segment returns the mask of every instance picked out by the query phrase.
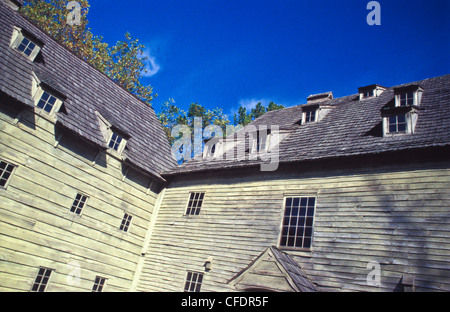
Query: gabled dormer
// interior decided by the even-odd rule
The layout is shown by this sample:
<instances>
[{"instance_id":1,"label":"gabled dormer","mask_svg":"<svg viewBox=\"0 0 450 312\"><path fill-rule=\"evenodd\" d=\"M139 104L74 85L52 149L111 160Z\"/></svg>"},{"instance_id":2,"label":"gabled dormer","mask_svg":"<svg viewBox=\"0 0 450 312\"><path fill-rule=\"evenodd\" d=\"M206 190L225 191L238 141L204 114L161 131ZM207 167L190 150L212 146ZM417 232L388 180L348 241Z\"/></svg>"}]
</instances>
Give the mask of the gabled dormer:
<instances>
[{"instance_id":1,"label":"gabled dormer","mask_svg":"<svg viewBox=\"0 0 450 312\"><path fill-rule=\"evenodd\" d=\"M11 38L10 47L14 49L20 53L29 60L33 62L43 46L43 42L35 36L29 32L24 29L17 27L13 27L13 33Z\"/></svg>"},{"instance_id":2,"label":"gabled dormer","mask_svg":"<svg viewBox=\"0 0 450 312\"><path fill-rule=\"evenodd\" d=\"M301 124L305 124L319 122L330 110L330 106L326 104L328 101L333 99L333 92L326 92L320 94L310 95L307 99L307 104L303 105L302 108Z\"/></svg>"},{"instance_id":3,"label":"gabled dormer","mask_svg":"<svg viewBox=\"0 0 450 312\"><path fill-rule=\"evenodd\" d=\"M368 86L358 88L359 96L359 100L376 97L380 96L386 89L386 88L377 84L373 84Z\"/></svg>"},{"instance_id":4,"label":"gabled dormer","mask_svg":"<svg viewBox=\"0 0 450 312\"><path fill-rule=\"evenodd\" d=\"M410 135L414 134L419 114L419 108L422 97L423 89L417 85L410 85L408 86L394 88L394 99L384 107L383 107L381 111L383 122L383 136L385 137L401 135Z\"/></svg>"},{"instance_id":5,"label":"gabled dormer","mask_svg":"<svg viewBox=\"0 0 450 312\"><path fill-rule=\"evenodd\" d=\"M66 98L62 93L56 90L51 86L40 80L36 74L32 71L32 96L34 101L36 113L42 116L50 117L54 120L56 119L56 115L60 110Z\"/></svg>"},{"instance_id":6,"label":"gabled dormer","mask_svg":"<svg viewBox=\"0 0 450 312\"><path fill-rule=\"evenodd\" d=\"M120 129L114 125L110 122L98 112L96 112L99 121L100 127L101 132L102 132L106 147L109 153L113 155L121 157L128 141L130 137L126 132Z\"/></svg>"},{"instance_id":7,"label":"gabled dormer","mask_svg":"<svg viewBox=\"0 0 450 312\"><path fill-rule=\"evenodd\" d=\"M422 87L418 85L409 85L402 87L394 88L395 102L395 106L398 107L408 107L415 106L419 107L422 97L423 91L424 91Z\"/></svg>"}]
</instances>

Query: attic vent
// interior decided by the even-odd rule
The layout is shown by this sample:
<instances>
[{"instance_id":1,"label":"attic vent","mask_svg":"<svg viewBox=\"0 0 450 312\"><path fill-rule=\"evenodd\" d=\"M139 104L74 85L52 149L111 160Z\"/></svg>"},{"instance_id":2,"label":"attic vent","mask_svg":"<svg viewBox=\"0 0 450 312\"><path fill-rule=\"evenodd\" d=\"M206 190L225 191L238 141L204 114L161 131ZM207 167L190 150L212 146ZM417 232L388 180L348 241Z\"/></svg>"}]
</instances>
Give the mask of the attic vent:
<instances>
[{"instance_id":1,"label":"attic vent","mask_svg":"<svg viewBox=\"0 0 450 312\"><path fill-rule=\"evenodd\" d=\"M377 97L383 92L387 89L386 88L382 86L375 84L367 86L358 88L359 94L359 99L361 100L366 98Z\"/></svg>"},{"instance_id":2,"label":"attic vent","mask_svg":"<svg viewBox=\"0 0 450 312\"><path fill-rule=\"evenodd\" d=\"M318 94L312 95L310 95L307 99L307 104L320 102L325 100L329 100L333 99L333 95L332 92L327 92Z\"/></svg>"}]
</instances>

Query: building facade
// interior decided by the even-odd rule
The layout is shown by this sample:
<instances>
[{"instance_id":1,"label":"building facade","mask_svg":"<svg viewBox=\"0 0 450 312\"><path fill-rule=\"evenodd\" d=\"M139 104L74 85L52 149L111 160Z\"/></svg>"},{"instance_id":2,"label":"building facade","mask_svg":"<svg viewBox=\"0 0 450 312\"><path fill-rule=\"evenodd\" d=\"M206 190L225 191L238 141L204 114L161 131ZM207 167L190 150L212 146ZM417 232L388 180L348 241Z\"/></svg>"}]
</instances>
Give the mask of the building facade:
<instances>
[{"instance_id":1,"label":"building facade","mask_svg":"<svg viewBox=\"0 0 450 312\"><path fill-rule=\"evenodd\" d=\"M450 210L450 74L392 87L384 87L376 84L359 88L355 94L336 99L331 92L309 96L305 104L267 113L229 138L210 141L204 153L180 166L172 159L170 147L153 110L53 40L17 12L18 1L1 1L0 9L0 291L412 291L450 291Z\"/></svg>"}]
</instances>

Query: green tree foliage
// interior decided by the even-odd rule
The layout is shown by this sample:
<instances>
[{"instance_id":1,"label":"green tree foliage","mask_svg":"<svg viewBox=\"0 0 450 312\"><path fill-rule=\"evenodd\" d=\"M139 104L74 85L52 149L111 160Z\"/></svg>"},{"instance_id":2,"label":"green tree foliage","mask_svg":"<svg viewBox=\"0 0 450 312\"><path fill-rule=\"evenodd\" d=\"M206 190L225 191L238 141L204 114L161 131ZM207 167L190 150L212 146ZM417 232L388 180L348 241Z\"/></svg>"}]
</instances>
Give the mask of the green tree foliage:
<instances>
[{"instance_id":1,"label":"green tree foliage","mask_svg":"<svg viewBox=\"0 0 450 312\"><path fill-rule=\"evenodd\" d=\"M103 37L94 35L88 25L87 17L90 6L88 0L77 0L81 7L80 23L69 25L67 22L67 16L71 11L67 9L68 0L31 0L25 2L21 11L27 18L77 55L91 64L96 68L107 75L114 81L130 92L138 97L150 106L153 99L157 95L153 91L152 87L143 85L140 81L145 70L145 62L148 58L143 56L144 45L139 44L137 39L133 40L132 36L128 33L125 34L125 40L117 42L115 46L110 47L107 43L103 42Z\"/></svg>"},{"instance_id":2,"label":"green tree foliage","mask_svg":"<svg viewBox=\"0 0 450 312\"><path fill-rule=\"evenodd\" d=\"M265 107L259 101L255 108L252 109L250 113L247 113L247 109L243 106L239 107L237 114L234 114L234 125L242 125L244 126L250 123L257 118L261 117L263 115L267 112L283 109L285 107L282 105L278 105L271 101L268 105L269 106Z\"/></svg>"},{"instance_id":3,"label":"green tree foliage","mask_svg":"<svg viewBox=\"0 0 450 312\"><path fill-rule=\"evenodd\" d=\"M177 125L185 125L189 127L192 135L194 135L194 118L197 117L202 118L202 130L206 128L209 125L215 125L220 126L224 134L226 133L226 126L230 124L228 117L224 114L222 109L217 108L210 110L197 103L191 103L187 112L177 107L173 99L170 99L162 105L161 111L158 113L158 117L169 140L172 145L177 138L171 136L171 130Z\"/></svg>"}]
</instances>

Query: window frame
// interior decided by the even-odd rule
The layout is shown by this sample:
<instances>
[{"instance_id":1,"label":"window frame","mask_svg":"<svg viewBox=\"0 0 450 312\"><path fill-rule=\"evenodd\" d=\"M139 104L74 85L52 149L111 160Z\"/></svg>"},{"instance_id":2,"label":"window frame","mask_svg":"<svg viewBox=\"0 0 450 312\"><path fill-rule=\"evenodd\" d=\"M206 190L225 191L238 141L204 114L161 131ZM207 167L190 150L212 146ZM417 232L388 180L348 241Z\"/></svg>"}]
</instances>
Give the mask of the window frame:
<instances>
[{"instance_id":1,"label":"window frame","mask_svg":"<svg viewBox=\"0 0 450 312\"><path fill-rule=\"evenodd\" d=\"M13 30L13 34L11 38L10 47L29 60L33 62L39 53L42 48L42 44L37 40L31 36L25 33L27 32L22 29L14 26ZM19 50L19 47L22 43L24 39L28 40L31 43L35 45L30 54L31 55L27 55L24 51Z\"/></svg>"},{"instance_id":2,"label":"window frame","mask_svg":"<svg viewBox=\"0 0 450 312\"><path fill-rule=\"evenodd\" d=\"M387 117L387 134L392 135L401 135L409 133L409 129L408 114L406 113L393 115ZM399 127L400 125L404 125L404 129L403 131L399 131ZM404 117L404 122L399 122L399 117ZM396 131L391 131L391 127L394 126L395 124ZM393 125L391 122L392 118L395 118L395 122Z\"/></svg>"},{"instance_id":3,"label":"window frame","mask_svg":"<svg viewBox=\"0 0 450 312\"><path fill-rule=\"evenodd\" d=\"M206 192L202 191L192 191L194 192L189 192L189 195L187 203L184 212L184 216L196 216L200 215L200 212L203 206L203 203L205 198ZM193 204L196 200L197 204L195 207L190 207L190 203L192 200ZM195 198L197 194L199 194L198 198ZM195 213L190 213L193 211ZM194 196L194 198L191 197Z\"/></svg>"},{"instance_id":4,"label":"window frame","mask_svg":"<svg viewBox=\"0 0 450 312\"><path fill-rule=\"evenodd\" d=\"M119 227L119 230L125 233L129 233L132 223L133 216L130 214L126 212L125 212L123 217L121 221L121 223Z\"/></svg>"},{"instance_id":5,"label":"window frame","mask_svg":"<svg viewBox=\"0 0 450 312\"><path fill-rule=\"evenodd\" d=\"M311 252L313 248L316 217L317 205L318 198L317 194L305 194L303 195L285 195L283 198L283 207L281 217L280 231L278 239L278 248L282 250L291 250L300 251ZM289 197L292 201L291 206L292 207L295 198L299 198L299 203L298 208L300 213L301 203L302 199L305 198L307 199L307 203L304 220L303 226L302 243L302 247L292 246L288 246L287 238L285 245L282 245L283 236L283 231L285 226L286 212L286 204ZM314 204L313 208L314 210L312 215L308 215L308 205L310 198L314 198ZM311 233L309 237L305 236L306 230L307 227L311 227ZM308 238L310 241L309 247L304 247L304 242L305 238ZM307 226L307 218L312 218L312 222L310 226ZM297 232L294 237L294 241L297 240ZM291 222L292 213L289 217L289 223ZM288 232L289 234L290 225L288 227ZM295 226L298 227L298 225Z\"/></svg>"},{"instance_id":6,"label":"window frame","mask_svg":"<svg viewBox=\"0 0 450 312\"><path fill-rule=\"evenodd\" d=\"M417 85L409 85L411 86L402 87L394 89L395 107L409 107L420 106L421 101L424 90L421 86ZM406 101L404 105L402 105L402 101ZM403 100L402 98L403 96L407 97ZM409 100L412 100L412 104L410 104ZM409 97L409 94L412 94L412 97Z\"/></svg>"},{"instance_id":7,"label":"window frame","mask_svg":"<svg viewBox=\"0 0 450 312\"><path fill-rule=\"evenodd\" d=\"M56 113L59 112L60 109L63 103L63 100L53 92L52 92L46 88L39 85L36 91L34 98L34 104L36 112L41 116L47 116L56 117ZM38 106L42 99L45 93L49 95L49 100L52 96L55 100L55 102L52 107L50 111L45 110L46 105L48 104L48 100L46 100L45 104L42 108Z\"/></svg>"},{"instance_id":8,"label":"window frame","mask_svg":"<svg viewBox=\"0 0 450 312\"><path fill-rule=\"evenodd\" d=\"M94 283L91 292L103 292L104 289L106 285L106 283L108 279L104 277L98 276L96 276L94 280Z\"/></svg>"},{"instance_id":9,"label":"window frame","mask_svg":"<svg viewBox=\"0 0 450 312\"><path fill-rule=\"evenodd\" d=\"M316 123L318 120L318 108L315 108L311 109L305 109L302 113L302 124L312 123ZM313 114L314 118L312 121L311 117L311 114Z\"/></svg>"},{"instance_id":10,"label":"window frame","mask_svg":"<svg viewBox=\"0 0 450 312\"><path fill-rule=\"evenodd\" d=\"M8 187L14 174L16 169L18 166L15 164L10 162L3 159L0 159L0 165L2 162L6 164L5 169L5 171L2 170L0 174L0 180L3 179L3 176L8 166L11 166L12 168L7 179L6 180L5 184L2 186L0 186L0 190L6 190Z\"/></svg>"},{"instance_id":11,"label":"window frame","mask_svg":"<svg viewBox=\"0 0 450 312\"><path fill-rule=\"evenodd\" d=\"M125 150L127 143L130 138L128 135L116 127L115 127L107 120L96 110L96 115L97 115L101 131L105 141L105 145L108 153L116 158L123 159L123 151ZM110 147L111 141L114 135L115 135L121 138L121 140L117 149L117 150L112 147Z\"/></svg>"},{"instance_id":12,"label":"window frame","mask_svg":"<svg viewBox=\"0 0 450 312\"><path fill-rule=\"evenodd\" d=\"M89 196L81 192L77 192L77 193L74 200L73 199L72 205L69 210L71 213L77 216L81 216L83 213L84 209L86 206L89 199ZM79 204L84 196L85 199L83 203L83 206L80 208L79 205ZM78 201L78 205L76 207L74 211L72 210L74 207L76 201ZM80 200L77 199L78 196L81 196ZM77 211L77 210L80 209L80 210L79 214Z\"/></svg>"},{"instance_id":13,"label":"window frame","mask_svg":"<svg viewBox=\"0 0 450 312\"><path fill-rule=\"evenodd\" d=\"M48 287L50 281L53 275L52 273L56 270L46 267L44 267L40 266L34 280L33 284L31 285L30 292L45 292ZM46 271L47 272L49 272L45 284L42 284L42 279L45 275ZM41 270L45 270L43 274L45 274L44 275L40 275L41 271ZM34 290L35 286L37 286L37 290ZM43 285L43 289L41 291L40 289ZM40 279L38 282L38 278L40 277Z\"/></svg>"},{"instance_id":14,"label":"window frame","mask_svg":"<svg viewBox=\"0 0 450 312\"><path fill-rule=\"evenodd\" d=\"M254 131L252 135L251 150L251 154L255 154L269 152L270 150L270 144L272 135L271 130L272 129L260 129L255 132ZM263 146L263 148L260 147Z\"/></svg>"},{"instance_id":15,"label":"window frame","mask_svg":"<svg viewBox=\"0 0 450 312\"><path fill-rule=\"evenodd\" d=\"M187 270L186 272L183 289L183 292L200 292L202 287L205 274L201 272ZM192 276L197 276L194 282L193 281ZM189 290L193 287L191 286L194 286L194 290ZM199 278L201 278L200 282L198 282ZM191 277L189 280L189 276Z\"/></svg>"}]
</instances>

